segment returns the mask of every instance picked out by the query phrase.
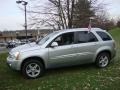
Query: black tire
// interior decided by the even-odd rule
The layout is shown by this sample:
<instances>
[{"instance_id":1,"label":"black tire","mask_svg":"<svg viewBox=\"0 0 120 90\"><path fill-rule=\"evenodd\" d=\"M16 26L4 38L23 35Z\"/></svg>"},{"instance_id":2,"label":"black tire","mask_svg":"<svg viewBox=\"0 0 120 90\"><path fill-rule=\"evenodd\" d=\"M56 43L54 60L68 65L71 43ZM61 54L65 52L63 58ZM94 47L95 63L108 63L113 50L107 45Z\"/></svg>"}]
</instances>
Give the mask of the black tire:
<instances>
[{"instance_id":1,"label":"black tire","mask_svg":"<svg viewBox=\"0 0 120 90\"><path fill-rule=\"evenodd\" d=\"M36 60L28 60L30 61L26 61L23 66L22 65L21 71L24 77L29 79L33 79L43 76L43 75L45 71L45 69L43 65L40 61ZM35 74L37 75L33 75L33 73ZM36 66L37 67L34 66L35 64ZM34 71L37 70L39 71ZM29 68L29 72L28 70ZM31 68L32 68L32 69L31 70ZM33 69L34 67L34 70ZM30 74L31 74L31 75L30 76Z\"/></svg>"},{"instance_id":2,"label":"black tire","mask_svg":"<svg viewBox=\"0 0 120 90\"><path fill-rule=\"evenodd\" d=\"M97 57L96 60L95 64L96 62L97 67L102 68L104 68L108 66L110 62L110 57L109 53L104 52L100 53Z\"/></svg>"}]
</instances>

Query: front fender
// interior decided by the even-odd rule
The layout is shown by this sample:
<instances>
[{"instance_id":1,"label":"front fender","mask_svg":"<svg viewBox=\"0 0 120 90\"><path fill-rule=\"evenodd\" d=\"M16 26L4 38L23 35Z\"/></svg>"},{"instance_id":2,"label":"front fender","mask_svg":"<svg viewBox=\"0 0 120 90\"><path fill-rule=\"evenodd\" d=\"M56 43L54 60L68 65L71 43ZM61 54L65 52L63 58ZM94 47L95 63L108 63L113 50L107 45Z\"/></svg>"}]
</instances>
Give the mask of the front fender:
<instances>
[{"instance_id":1,"label":"front fender","mask_svg":"<svg viewBox=\"0 0 120 90\"><path fill-rule=\"evenodd\" d=\"M21 56L20 54L21 65L22 63L22 62L28 58L34 57L38 57L42 59L44 61L45 67L49 66L47 65L48 59L48 49L46 48L44 49L39 50L35 50L24 52L22 52Z\"/></svg>"}]
</instances>

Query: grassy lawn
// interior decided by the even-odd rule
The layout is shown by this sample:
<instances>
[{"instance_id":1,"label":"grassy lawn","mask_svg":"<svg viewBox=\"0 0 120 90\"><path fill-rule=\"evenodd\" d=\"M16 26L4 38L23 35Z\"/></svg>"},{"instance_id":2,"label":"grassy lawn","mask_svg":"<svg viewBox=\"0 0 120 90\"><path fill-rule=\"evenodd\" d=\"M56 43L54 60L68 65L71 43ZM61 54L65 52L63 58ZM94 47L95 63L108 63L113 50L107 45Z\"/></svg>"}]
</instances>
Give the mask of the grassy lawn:
<instances>
[{"instance_id":1,"label":"grassy lawn","mask_svg":"<svg viewBox=\"0 0 120 90\"><path fill-rule=\"evenodd\" d=\"M6 62L6 60L7 54L1 54L0 57L0 90L120 90L120 29L117 28L115 31L115 29L111 31L110 32L116 41L117 49L117 55L115 58L114 62L110 64L107 68L101 69L96 68L94 65L86 65L73 67L50 70L47 70L46 74L42 77L34 80L24 79L19 72L14 71L7 67Z\"/></svg>"}]
</instances>

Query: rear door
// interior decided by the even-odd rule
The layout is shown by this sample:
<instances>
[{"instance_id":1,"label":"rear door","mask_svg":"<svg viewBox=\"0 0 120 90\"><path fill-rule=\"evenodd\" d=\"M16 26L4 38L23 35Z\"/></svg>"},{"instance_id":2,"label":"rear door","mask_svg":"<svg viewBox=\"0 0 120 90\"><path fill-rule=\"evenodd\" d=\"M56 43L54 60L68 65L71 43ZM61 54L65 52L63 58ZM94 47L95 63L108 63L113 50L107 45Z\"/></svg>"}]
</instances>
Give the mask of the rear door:
<instances>
[{"instance_id":1,"label":"rear door","mask_svg":"<svg viewBox=\"0 0 120 90\"><path fill-rule=\"evenodd\" d=\"M80 64L93 62L93 58L95 54L95 53L99 46L98 45L98 40L95 35L91 32L85 31L78 31L80 32L76 32L76 45L74 47L75 51L77 51L77 63L81 63Z\"/></svg>"}]
</instances>

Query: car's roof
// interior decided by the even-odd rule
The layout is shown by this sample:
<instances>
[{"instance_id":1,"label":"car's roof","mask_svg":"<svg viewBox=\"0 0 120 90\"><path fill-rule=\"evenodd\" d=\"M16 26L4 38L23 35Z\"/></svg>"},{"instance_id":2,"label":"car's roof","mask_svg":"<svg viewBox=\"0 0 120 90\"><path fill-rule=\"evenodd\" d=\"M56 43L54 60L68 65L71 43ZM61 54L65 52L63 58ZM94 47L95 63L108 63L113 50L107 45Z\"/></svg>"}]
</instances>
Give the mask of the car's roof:
<instances>
[{"instance_id":1,"label":"car's roof","mask_svg":"<svg viewBox=\"0 0 120 90\"><path fill-rule=\"evenodd\" d=\"M56 32L60 33L63 32L61 33L67 32L80 31L89 31L89 29L87 28L75 28L71 29L65 29L57 31ZM97 28L91 28L91 30L92 32L97 31L105 31L103 29Z\"/></svg>"}]
</instances>

